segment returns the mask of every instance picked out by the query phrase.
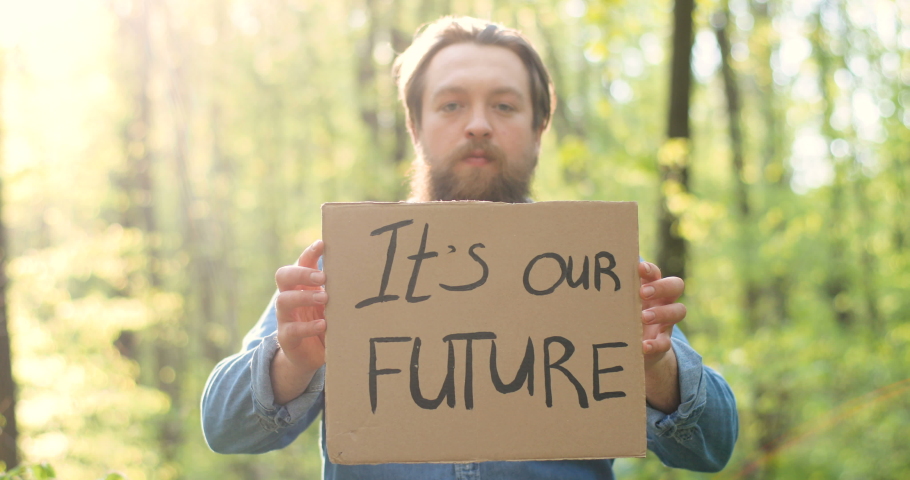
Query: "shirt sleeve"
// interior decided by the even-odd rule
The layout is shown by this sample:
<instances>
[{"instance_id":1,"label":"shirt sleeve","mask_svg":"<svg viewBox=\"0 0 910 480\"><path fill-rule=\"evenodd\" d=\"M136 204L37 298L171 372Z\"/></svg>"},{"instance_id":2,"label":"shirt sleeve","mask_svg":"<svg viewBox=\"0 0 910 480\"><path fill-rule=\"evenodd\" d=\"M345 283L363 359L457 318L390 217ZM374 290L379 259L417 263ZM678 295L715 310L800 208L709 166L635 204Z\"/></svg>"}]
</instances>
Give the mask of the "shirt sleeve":
<instances>
[{"instance_id":1,"label":"shirt sleeve","mask_svg":"<svg viewBox=\"0 0 910 480\"><path fill-rule=\"evenodd\" d=\"M275 405L270 375L270 365L279 348L277 340L277 321L275 305L276 292L260 319L243 340L243 350L223 360L215 367L206 384L201 401L202 425L206 442L213 451L220 453L260 453L285 447L295 439L316 419L323 408L324 398L323 394L325 367L321 367L315 374L306 390L298 397L285 405Z\"/></svg>"},{"instance_id":2,"label":"shirt sleeve","mask_svg":"<svg viewBox=\"0 0 910 480\"><path fill-rule=\"evenodd\" d=\"M718 472L726 465L732 453L738 434L738 417L734 396L729 386L720 374L703 365L701 356L690 346L686 338L678 328L674 327L671 340L677 360L681 404L677 410L669 415L647 406L647 429L648 445L667 466L705 472Z\"/></svg>"}]
</instances>

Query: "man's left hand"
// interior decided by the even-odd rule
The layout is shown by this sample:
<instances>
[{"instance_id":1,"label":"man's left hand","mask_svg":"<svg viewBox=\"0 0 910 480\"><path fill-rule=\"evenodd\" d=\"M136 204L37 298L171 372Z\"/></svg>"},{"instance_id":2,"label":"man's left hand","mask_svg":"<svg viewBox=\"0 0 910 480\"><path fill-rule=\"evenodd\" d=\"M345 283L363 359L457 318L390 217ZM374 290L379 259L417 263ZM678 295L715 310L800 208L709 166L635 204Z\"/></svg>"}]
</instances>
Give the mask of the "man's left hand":
<instances>
[{"instance_id":1,"label":"man's left hand","mask_svg":"<svg viewBox=\"0 0 910 480\"><path fill-rule=\"evenodd\" d=\"M673 326L683 320L686 315L686 306L676 302L684 290L684 281L677 277L671 277L663 278L660 270L657 266L648 262L640 262L638 269L642 285L640 289L640 295L642 300L643 344L646 365L655 363L662 359L671 348L670 338Z\"/></svg>"},{"instance_id":2,"label":"man's left hand","mask_svg":"<svg viewBox=\"0 0 910 480\"><path fill-rule=\"evenodd\" d=\"M686 315L686 306L677 302L684 290L684 283L682 279L675 277L662 278L661 272L657 266L648 262L640 262L638 267L641 280L640 296L642 300L643 349L646 373L646 395L650 404L668 414L679 406L679 390L676 358L671 346L671 337L673 326L683 320Z\"/></svg>"}]
</instances>

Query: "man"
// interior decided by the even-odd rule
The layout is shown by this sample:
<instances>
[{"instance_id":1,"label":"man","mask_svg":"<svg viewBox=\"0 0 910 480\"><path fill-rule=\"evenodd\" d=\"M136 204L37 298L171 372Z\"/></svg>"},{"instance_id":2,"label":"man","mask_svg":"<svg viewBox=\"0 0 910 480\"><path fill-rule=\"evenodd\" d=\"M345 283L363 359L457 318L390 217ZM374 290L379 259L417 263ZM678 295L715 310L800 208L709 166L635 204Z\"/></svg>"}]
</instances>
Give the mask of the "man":
<instances>
[{"instance_id":1,"label":"man","mask_svg":"<svg viewBox=\"0 0 910 480\"><path fill-rule=\"evenodd\" d=\"M552 84L540 58L524 37L515 30L469 18L444 18L426 27L395 63L400 96L407 113L409 130L417 153L412 180L413 200L484 200L508 202L528 202L529 186L537 161L542 133L547 127L552 110ZM323 410L325 308L328 298L323 288L327 275L317 267L324 247L318 240L305 250L295 265L280 268L275 275L278 291L258 323L244 339L244 350L216 365L202 399L203 429L210 448L222 453L259 453L288 446ZM662 278L657 266L643 261L638 268L643 284L641 288L649 446L667 465L701 471L718 471L727 463L736 439L738 424L733 396L724 379L704 365L675 326L686 316L685 306L676 301L683 292L683 280L674 277ZM509 478L516 479L561 478L612 478L612 460L529 462L488 462L477 464L398 464L347 466L331 464L325 457L324 477L328 479L378 478L413 479Z\"/></svg>"}]
</instances>

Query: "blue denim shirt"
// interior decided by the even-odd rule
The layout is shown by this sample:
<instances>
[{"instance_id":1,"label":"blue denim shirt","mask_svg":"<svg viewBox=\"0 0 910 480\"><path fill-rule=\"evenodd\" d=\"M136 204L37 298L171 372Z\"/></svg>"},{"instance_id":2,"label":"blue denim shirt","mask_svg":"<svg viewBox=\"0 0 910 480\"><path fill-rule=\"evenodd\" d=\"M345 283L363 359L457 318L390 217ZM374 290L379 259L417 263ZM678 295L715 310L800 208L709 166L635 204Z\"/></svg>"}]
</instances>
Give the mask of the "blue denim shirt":
<instances>
[{"instance_id":1,"label":"blue denim shirt","mask_svg":"<svg viewBox=\"0 0 910 480\"><path fill-rule=\"evenodd\" d=\"M209 377L201 401L203 433L210 448L219 453L261 453L285 447L295 440L322 412L324 405L324 366L318 370L305 392L285 405L275 405L270 376L270 364L278 350L275 299L274 295L261 318L244 339L242 350L220 362ZM647 445L667 466L699 471L714 472L723 468L730 457L738 434L738 418L733 395L727 383L718 373L703 365L700 355L694 351L680 330L674 327L672 343L677 358L681 400L678 410L668 415L647 406ZM584 460L491 462L460 464L421 464L337 465L329 461L324 448L325 431L323 427L323 477L328 480L371 479L426 479L471 480L488 479L612 479L612 460Z\"/></svg>"}]
</instances>

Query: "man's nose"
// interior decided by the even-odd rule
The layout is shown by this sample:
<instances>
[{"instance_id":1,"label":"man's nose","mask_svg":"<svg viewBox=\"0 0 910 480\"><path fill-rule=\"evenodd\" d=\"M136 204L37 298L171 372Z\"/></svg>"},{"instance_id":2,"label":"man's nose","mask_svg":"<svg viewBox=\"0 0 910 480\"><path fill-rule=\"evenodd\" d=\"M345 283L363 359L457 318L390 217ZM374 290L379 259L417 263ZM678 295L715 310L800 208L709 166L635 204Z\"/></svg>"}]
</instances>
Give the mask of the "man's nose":
<instances>
[{"instance_id":1,"label":"man's nose","mask_svg":"<svg viewBox=\"0 0 910 480\"><path fill-rule=\"evenodd\" d=\"M492 128L483 107L474 111L465 130L466 136L470 139L482 139L489 138L492 133Z\"/></svg>"}]
</instances>

